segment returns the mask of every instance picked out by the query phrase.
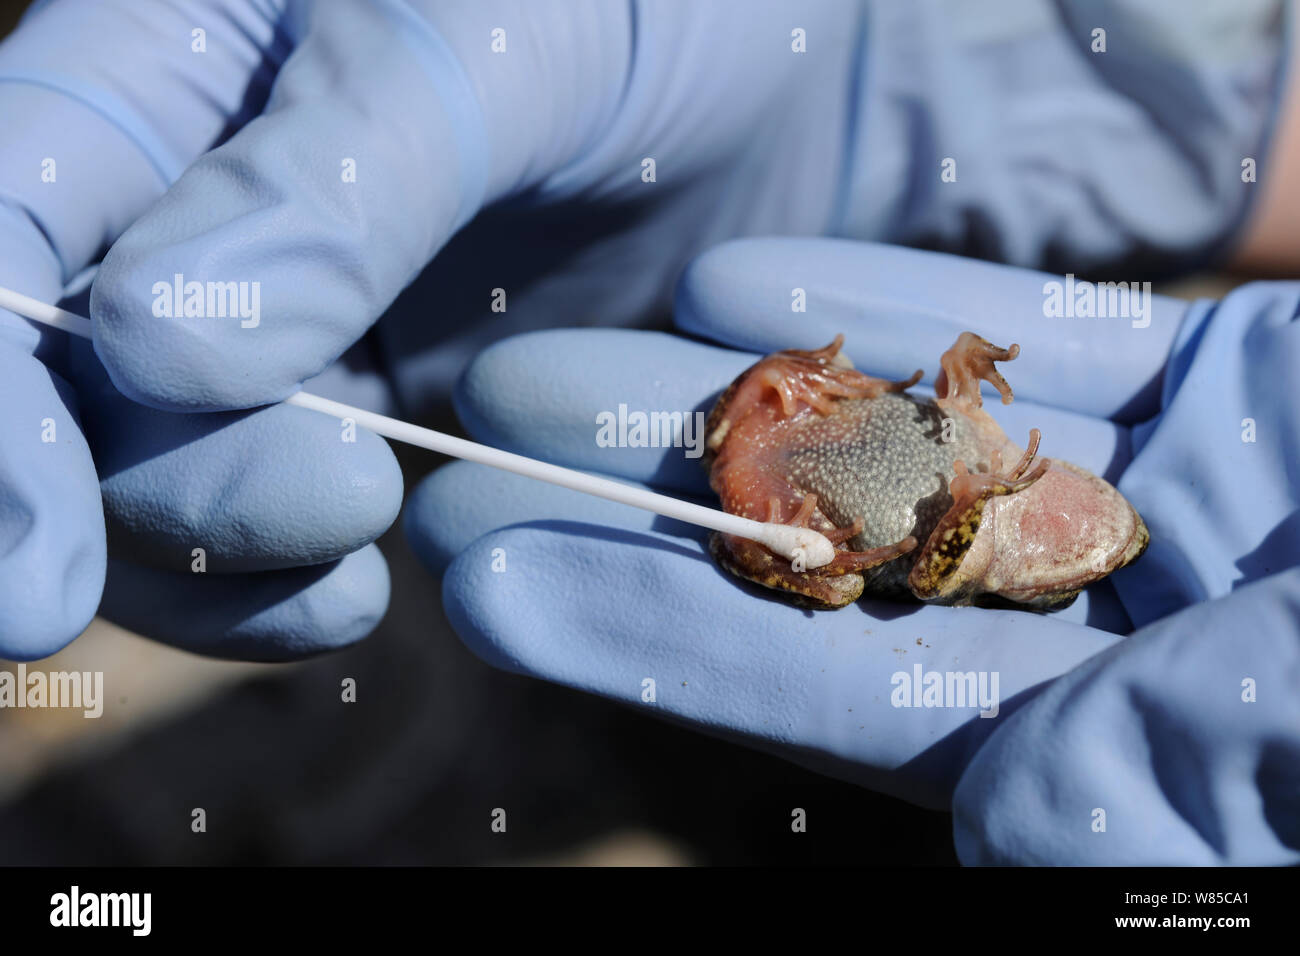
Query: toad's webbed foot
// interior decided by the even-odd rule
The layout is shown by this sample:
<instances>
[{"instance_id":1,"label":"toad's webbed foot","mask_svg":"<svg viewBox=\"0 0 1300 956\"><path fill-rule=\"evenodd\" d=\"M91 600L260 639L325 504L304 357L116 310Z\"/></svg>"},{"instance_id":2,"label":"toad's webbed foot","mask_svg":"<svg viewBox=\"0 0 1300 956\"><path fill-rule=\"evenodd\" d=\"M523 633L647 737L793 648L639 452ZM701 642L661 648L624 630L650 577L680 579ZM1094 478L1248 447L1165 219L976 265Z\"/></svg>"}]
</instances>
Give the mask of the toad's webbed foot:
<instances>
[{"instance_id":1,"label":"toad's webbed foot","mask_svg":"<svg viewBox=\"0 0 1300 956\"><path fill-rule=\"evenodd\" d=\"M1019 353L1019 346L1014 344L1005 349L993 345L981 337L970 332L963 332L952 347L940 356L941 371L935 383L936 395L941 405L952 404L964 410L981 408L980 381L989 381L1001 395L1003 405L1013 402L1013 390L996 367L994 362L1015 360Z\"/></svg>"}]
</instances>

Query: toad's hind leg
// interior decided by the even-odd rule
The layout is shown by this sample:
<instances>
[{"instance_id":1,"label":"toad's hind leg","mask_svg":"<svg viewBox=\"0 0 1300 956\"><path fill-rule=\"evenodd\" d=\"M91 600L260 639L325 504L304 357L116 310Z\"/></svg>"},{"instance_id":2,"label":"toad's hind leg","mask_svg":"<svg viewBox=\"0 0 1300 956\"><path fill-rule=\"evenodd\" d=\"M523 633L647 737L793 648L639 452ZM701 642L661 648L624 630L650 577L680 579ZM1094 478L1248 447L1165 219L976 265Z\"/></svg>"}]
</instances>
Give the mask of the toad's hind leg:
<instances>
[{"instance_id":1,"label":"toad's hind leg","mask_svg":"<svg viewBox=\"0 0 1300 956\"><path fill-rule=\"evenodd\" d=\"M958 572L979 531L985 505L994 497L1013 494L1026 489L1046 473L1051 460L1043 459L1030 471L1040 440L1040 431L1032 429L1030 436L1029 448L1015 467L1005 474L999 474L1001 467L1000 453L994 451L991 470L988 474L972 474L961 459L953 463L957 475L949 482L953 504L936 525L909 574L908 587L919 600L953 599L960 596L966 581Z\"/></svg>"},{"instance_id":2,"label":"toad's hind leg","mask_svg":"<svg viewBox=\"0 0 1300 956\"><path fill-rule=\"evenodd\" d=\"M861 597L865 582L860 572L880 565L912 550L917 546L916 538L909 537L892 545L861 551L838 551L830 564L811 570L795 570L788 559L777 555L753 540L715 532L710 539L710 550L716 561L733 574L773 589L788 592L805 605L823 608L839 608ZM817 495L806 495L794 516L783 523L807 528L817 511ZM832 544L839 545L862 532L863 522L860 518L851 525L821 532ZM772 497L769 501L768 522L781 521L783 511L780 498Z\"/></svg>"}]
</instances>

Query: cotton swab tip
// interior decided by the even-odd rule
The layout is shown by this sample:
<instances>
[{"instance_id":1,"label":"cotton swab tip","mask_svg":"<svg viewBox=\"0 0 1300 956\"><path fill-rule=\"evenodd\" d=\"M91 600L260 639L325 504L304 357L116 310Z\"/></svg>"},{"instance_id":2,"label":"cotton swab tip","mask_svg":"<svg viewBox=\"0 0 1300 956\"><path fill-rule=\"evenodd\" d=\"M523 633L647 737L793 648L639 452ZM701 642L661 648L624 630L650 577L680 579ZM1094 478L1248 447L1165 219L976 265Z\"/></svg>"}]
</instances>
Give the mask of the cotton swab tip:
<instances>
[{"instance_id":1,"label":"cotton swab tip","mask_svg":"<svg viewBox=\"0 0 1300 956\"><path fill-rule=\"evenodd\" d=\"M771 550L805 569L815 569L829 564L836 556L836 548L825 536L809 528L765 523L762 527L762 536L754 538Z\"/></svg>"}]
</instances>

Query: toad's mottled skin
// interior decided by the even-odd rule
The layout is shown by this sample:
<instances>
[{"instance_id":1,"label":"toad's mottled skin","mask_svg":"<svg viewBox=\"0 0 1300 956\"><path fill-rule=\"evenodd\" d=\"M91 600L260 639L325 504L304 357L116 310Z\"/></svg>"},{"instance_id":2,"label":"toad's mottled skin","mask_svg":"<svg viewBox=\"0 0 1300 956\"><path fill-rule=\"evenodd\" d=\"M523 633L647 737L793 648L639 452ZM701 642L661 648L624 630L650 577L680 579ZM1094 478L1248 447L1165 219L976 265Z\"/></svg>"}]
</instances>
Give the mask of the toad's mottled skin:
<instances>
[{"instance_id":1,"label":"toad's mottled skin","mask_svg":"<svg viewBox=\"0 0 1300 956\"><path fill-rule=\"evenodd\" d=\"M948 604L1006 603L1051 610L1069 605L1082 588L1136 559L1147 546L1148 532L1140 517L1114 487L1086 470L1062 461L1035 457L1040 433L1033 429L1028 452L1014 445L982 407L980 380L990 381L1009 404L1013 393L993 363L1015 359L1020 348L1001 349L968 331L942 357L934 401L904 393L922 377L893 383L858 373L840 352L843 336L819 351L783 351L766 357L736 379L715 405L706 430L711 484L729 513L810 527L828 536L839 551L829 566L803 571L751 540L716 533L710 541L715 559L735 574L789 594L796 602L817 607L842 607L864 593Z\"/></svg>"}]
</instances>

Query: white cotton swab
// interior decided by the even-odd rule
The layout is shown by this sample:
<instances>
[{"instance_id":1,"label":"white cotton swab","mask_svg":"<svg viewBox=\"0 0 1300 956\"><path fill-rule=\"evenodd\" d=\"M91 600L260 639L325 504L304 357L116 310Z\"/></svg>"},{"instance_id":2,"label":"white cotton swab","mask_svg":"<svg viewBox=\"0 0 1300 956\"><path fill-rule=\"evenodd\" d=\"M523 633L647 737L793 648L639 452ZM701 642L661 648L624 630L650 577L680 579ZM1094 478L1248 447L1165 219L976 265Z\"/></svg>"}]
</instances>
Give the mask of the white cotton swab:
<instances>
[{"instance_id":1,"label":"white cotton swab","mask_svg":"<svg viewBox=\"0 0 1300 956\"><path fill-rule=\"evenodd\" d=\"M284 400L288 404L314 410L342 419L348 418L382 436L457 458L471 461L645 510L708 529L757 541L792 562L795 570L814 569L832 562L837 550L825 536L811 529L756 521L472 442L300 391ZM0 286L0 307L32 320L88 339L92 337L91 320Z\"/></svg>"}]
</instances>

